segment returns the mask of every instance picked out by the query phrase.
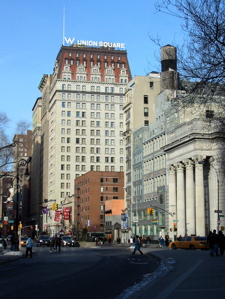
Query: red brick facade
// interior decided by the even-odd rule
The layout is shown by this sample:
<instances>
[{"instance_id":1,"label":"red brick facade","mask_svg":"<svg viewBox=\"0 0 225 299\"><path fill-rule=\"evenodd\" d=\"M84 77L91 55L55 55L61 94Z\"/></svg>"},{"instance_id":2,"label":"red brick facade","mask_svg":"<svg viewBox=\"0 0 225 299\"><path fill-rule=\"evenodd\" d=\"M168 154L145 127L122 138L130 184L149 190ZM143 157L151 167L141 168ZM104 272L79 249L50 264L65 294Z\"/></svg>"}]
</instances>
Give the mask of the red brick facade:
<instances>
[{"instance_id":1,"label":"red brick facade","mask_svg":"<svg viewBox=\"0 0 225 299\"><path fill-rule=\"evenodd\" d=\"M75 215L74 220L75 230L78 232L82 232L83 229L86 228L91 232L103 232L105 227L105 202L109 200L119 200L124 199L124 172L113 172L91 171L75 179Z\"/></svg>"}]
</instances>

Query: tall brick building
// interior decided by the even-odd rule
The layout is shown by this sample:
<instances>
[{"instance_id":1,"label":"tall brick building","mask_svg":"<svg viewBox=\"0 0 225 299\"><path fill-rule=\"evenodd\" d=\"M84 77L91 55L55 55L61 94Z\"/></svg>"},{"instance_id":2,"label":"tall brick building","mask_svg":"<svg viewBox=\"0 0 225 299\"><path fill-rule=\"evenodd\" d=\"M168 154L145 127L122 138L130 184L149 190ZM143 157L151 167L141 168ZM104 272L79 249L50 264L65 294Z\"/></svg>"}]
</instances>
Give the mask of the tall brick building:
<instances>
[{"instance_id":1,"label":"tall brick building","mask_svg":"<svg viewBox=\"0 0 225 299\"><path fill-rule=\"evenodd\" d=\"M41 158L40 174L41 178L42 202L46 199L48 200L47 208L51 210L51 202L55 201L60 205L65 198L74 194L74 179L90 171L123 171L124 164L123 123L123 107L125 100L124 94L127 84L131 79L131 75L126 50L117 49L109 47L93 47L74 44L69 46L62 46L56 58L53 74L49 75L44 75L40 83L39 88L42 93L42 98L35 103L41 108L41 115L38 133L40 138L40 153L36 152ZM48 230L53 230L57 223L45 216L44 227ZM37 111L35 105L32 111Z\"/></svg>"}]
</instances>

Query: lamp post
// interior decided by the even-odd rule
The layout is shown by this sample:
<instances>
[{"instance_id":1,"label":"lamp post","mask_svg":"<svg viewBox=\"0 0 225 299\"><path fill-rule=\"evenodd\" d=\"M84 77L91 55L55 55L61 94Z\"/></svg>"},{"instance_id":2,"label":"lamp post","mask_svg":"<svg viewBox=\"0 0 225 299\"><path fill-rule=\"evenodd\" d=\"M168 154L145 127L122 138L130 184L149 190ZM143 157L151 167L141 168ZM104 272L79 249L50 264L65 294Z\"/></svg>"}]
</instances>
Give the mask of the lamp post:
<instances>
[{"instance_id":1,"label":"lamp post","mask_svg":"<svg viewBox=\"0 0 225 299\"><path fill-rule=\"evenodd\" d=\"M217 182L217 213L216 211L217 217L217 234L219 231L219 223L220 219L219 214L219 205L220 207L219 202L219 179L218 174L215 168L212 164L210 164L214 170L216 174Z\"/></svg>"},{"instance_id":2,"label":"lamp post","mask_svg":"<svg viewBox=\"0 0 225 299\"><path fill-rule=\"evenodd\" d=\"M26 176L28 176L29 175L28 170L28 164L30 161L30 159L24 160L26 159L21 159L17 162L16 173L16 192L17 190L16 199L16 211L15 226L14 231L15 229L15 234L16 238L19 237L18 240L19 242L17 242L16 247L17 250L19 250L20 239L21 236L19 235L18 237L19 227L19 186L20 172L19 174L20 167L25 167L26 165L26 170L24 174Z\"/></svg>"}]
</instances>

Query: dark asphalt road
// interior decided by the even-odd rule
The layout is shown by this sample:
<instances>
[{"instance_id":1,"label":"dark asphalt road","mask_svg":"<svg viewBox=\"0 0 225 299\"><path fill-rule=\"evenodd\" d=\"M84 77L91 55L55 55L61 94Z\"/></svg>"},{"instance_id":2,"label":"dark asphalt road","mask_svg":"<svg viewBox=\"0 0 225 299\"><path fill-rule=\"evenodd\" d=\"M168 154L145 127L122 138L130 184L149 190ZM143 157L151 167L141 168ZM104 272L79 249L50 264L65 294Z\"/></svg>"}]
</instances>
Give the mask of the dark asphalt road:
<instances>
[{"instance_id":1,"label":"dark asphalt road","mask_svg":"<svg viewBox=\"0 0 225 299\"><path fill-rule=\"evenodd\" d=\"M156 260L149 255L145 254L142 256L137 254L133 257L130 250L123 247L118 248L93 249L69 248L62 248L62 253L49 253L49 248L35 248L36 254L32 259L28 258L23 258L8 264L1 264L1 271L0 288L1 297L7 297L11 299L17 298L29 298L33 299L58 298L74 297L83 298L105 298L109 299L114 298L122 293L124 289L136 284L143 279L143 275L149 275L155 271L158 266Z\"/></svg>"}]
</instances>

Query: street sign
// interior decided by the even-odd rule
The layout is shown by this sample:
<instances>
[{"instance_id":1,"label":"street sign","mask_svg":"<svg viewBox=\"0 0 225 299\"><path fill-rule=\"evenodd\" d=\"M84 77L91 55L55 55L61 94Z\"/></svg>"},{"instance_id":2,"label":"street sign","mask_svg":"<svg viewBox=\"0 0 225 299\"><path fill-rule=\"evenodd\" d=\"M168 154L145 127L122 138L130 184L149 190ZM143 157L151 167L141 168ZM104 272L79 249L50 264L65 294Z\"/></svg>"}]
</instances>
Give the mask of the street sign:
<instances>
[{"instance_id":1,"label":"street sign","mask_svg":"<svg viewBox=\"0 0 225 299\"><path fill-rule=\"evenodd\" d=\"M221 217L224 217L224 215L218 215L219 219Z\"/></svg>"},{"instance_id":2,"label":"street sign","mask_svg":"<svg viewBox=\"0 0 225 299\"><path fill-rule=\"evenodd\" d=\"M222 210L214 210L215 213L222 213Z\"/></svg>"},{"instance_id":3,"label":"street sign","mask_svg":"<svg viewBox=\"0 0 225 299\"><path fill-rule=\"evenodd\" d=\"M173 222L179 222L179 220L173 220Z\"/></svg>"},{"instance_id":4,"label":"street sign","mask_svg":"<svg viewBox=\"0 0 225 299\"><path fill-rule=\"evenodd\" d=\"M138 222L138 217L137 216L133 216L133 222L137 222L136 223Z\"/></svg>"}]
</instances>

